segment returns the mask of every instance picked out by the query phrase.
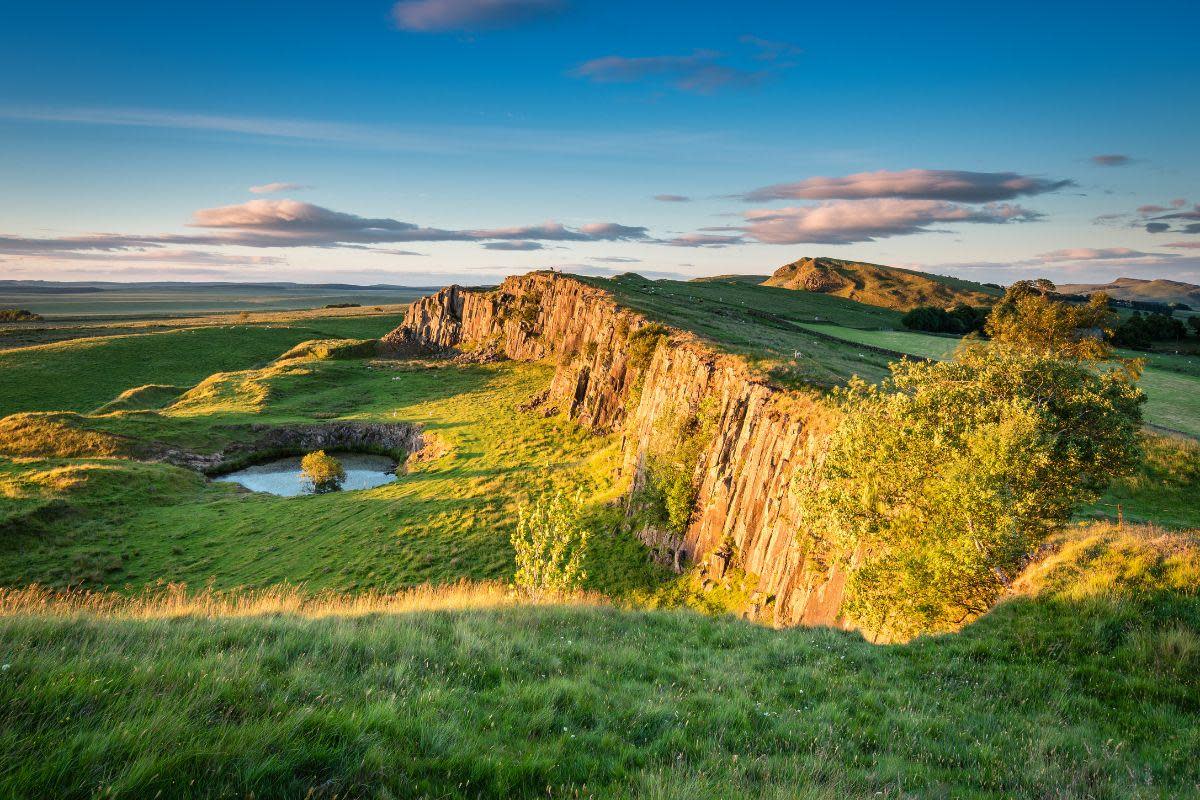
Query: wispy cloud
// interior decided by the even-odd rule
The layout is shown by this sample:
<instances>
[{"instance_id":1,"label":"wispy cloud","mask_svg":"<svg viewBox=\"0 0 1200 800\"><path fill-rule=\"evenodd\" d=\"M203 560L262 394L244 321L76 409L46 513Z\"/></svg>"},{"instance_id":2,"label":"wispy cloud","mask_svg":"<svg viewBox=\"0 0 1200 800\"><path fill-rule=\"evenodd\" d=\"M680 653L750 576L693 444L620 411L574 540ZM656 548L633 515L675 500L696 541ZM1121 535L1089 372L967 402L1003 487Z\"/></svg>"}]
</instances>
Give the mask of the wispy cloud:
<instances>
[{"instance_id":1,"label":"wispy cloud","mask_svg":"<svg viewBox=\"0 0 1200 800\"><path fill-rule=\"evenodd\" d=\"M632 57L619 55L610 55L589 60L574 68L569 74L598 83L632 83L655 81L682 91L708 95L719 90L754 86L776 73L795 65L785 58L802 52L793 45L752 36L742 36L739 41L753 51L748 58L744 53L739 60L748 66L740 66L726 54L715 50L701 49L685 55L657 55Z\"/></svg>"},{"instance_id":2,"label":"wispy cloud","mask_svg":"<svg viewBox=\"0 0 1200 800\"><path fill-rule=\"evenodd\" d=\"M0 119L51 124L101 126L208 132L307 145L440 155L492 153L522 153L623 158L704 153L717 149L733 158L747 151L762 152L761 144L741 143L726 133L685 129L661 129L620 132L577 129L527 128L502 125L379 125L290 118L260 117L154 109L96 108L78 107L40 108L0 106Z\"/></svg>"},{"instance_id":3,"label":"wispy cloud","mask_svg":"<svg viewBox=\"0 0 1200 800\"><path fill-rule=\"evenodd\" d=\"M757 52L754 57L759 61L779 62L802 54L802 49L790 43L781 41L767 39L751 35L744 35L739 38L740 42L755 48Z\"/></svg>"},{"instance_id":4,"label":"wispy cloud","mask_svg":"<svg viewBox=\"0 0 1200 800\"><path fill-rule=\"evenodd\" d=\"M689 233L665 240L662 243L677 247L710 248L716 248L745 243L746 239L741 234L733 234L729 235L719 234Z\"/></svg>"},{"instance_id":5,"label":"wispy cloud","mask_svg":"<svg viewBox=\"0 0 1200 800\"><path fill-rule=\"evenodd\" d=\"M269 194L307 190L314 187L303 184L287 182L272 182L268 183L249 187L248 191L255 194Z\"/></svg>"},{"instance_id":6,"label":"wispy cloud","mask_svg":"<svg viewBox=\"0 0 1200 800\"><path fill-rule=\"evenodd\" d=\"M486 249L502 251L532 251L544 249L544 245L538 242L523 240L514 240L512 241L503 241L487 242L482 245Z\"/></svg>"},{"instance_id":7,"label":"wispy cloud","mask_svg":"<svg viewBox=\"0 0 1200 800\"><path fill-rule=\"evenodd\" d=\"M701 50L681 57L672 55L639 57L607 56L585 62L571 71L572 75L599 83L633 83L655 78L663 79L670 85L683 91L706 94L725 88L751 86L767 75L765 70L746 70L720 63L721 52Z\"/></svg>"},{"instance_id":8,"label":"wispy cloud","mask_svg":"<svg viewBox=\"0 0 1200 800\"><path fill-rule=\"evenodd\" d=\"M1097 166L1110 167L1116 167L1125 166L1133 162L1133 158L1127 155L1121 154L1101 154L1090 157L1091 162Z\"/></svg>"},{"instance_id":9,"label":"wispy cloud","mask_svg":"<svg viewBox=\"0 0 1200 800\"><path fill-rule=\"evenodd\" d=\"M675 194L660 194L655 196L652 198L660 202L677 203L691 202L691 198L687 196Z\"/></svg>"},{"instance_id":10,"label":"wispy cloud","mask_svg":"<svg viewBox=\"0 0 1200 800\"><path fill-rule=\"evenodd\" d=\"M394 5L393 14L397 25L404 30L416 32L460 32L507 27L553 15L563 10L565 3L560 0L405 0Z\"/></svg>"},{"instance_id":11,"label":"wispy cloud","mask_svg":"<svg viewBox=\"0 0 1200 800\"><path fill-rule=\"evenodd\" d=\"M879 171L858 173L840 177L815 177L795 182L777 184L752 190L738 196L749 203L789 199L827 200L834 199L870 199L885 198L935 200L970 203L995 202L1050 192L1075 185L1073 181L1065 179L1050 179L1010 172L977 172L953 170L910 169L901 171Z\"/></svg>"}]
</instances>

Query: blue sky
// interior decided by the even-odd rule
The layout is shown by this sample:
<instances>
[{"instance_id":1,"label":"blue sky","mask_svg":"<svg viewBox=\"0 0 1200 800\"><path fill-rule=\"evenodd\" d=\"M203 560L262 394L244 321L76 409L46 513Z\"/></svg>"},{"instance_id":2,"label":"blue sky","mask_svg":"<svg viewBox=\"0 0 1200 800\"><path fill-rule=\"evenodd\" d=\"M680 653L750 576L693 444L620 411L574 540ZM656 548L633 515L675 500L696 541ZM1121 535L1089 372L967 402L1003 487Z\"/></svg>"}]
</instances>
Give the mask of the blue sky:
<instances>
[{"instance_id":1,"label":"blue sky","mask_svg":"<svg viewBox=\"0 0 1200 800\"><path fill-rule=\"evenodd\" d=\"M596 274L634 270L651 276L766 272L806 254L853 258L1003 282L1036 275L1065 282L1133 275L1200 282L1200 159L1197 155L1200 12L1194 2L986 4L626 3L583 0L407 0L403 2L243 2L4 3L0 51L0 277L22 279L327 280L418 284L485 281L547 265Z\"/></svg>"}]
</instances>

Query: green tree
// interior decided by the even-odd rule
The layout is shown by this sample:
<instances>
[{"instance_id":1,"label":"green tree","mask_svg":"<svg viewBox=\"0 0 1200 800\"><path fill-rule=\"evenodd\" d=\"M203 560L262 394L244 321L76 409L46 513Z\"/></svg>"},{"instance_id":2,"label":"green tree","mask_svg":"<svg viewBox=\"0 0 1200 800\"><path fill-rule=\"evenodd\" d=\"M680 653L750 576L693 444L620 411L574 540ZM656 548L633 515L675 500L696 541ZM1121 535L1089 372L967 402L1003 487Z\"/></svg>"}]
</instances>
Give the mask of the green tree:
<instances>
[{"instance_id":1,"label":"green tree","mask_svg":"<svg viewBox=\"0 0 1200 800\"><path fill-rule=\"evenodd\" d=\"M304 456L301 462L302 475L311 483L316 494L340 490L346 476L343 465L334 457L327 454L322 450L309 453Z\"/></svg>"},{"instance_id":2,"label":"green tree","mask_svg":"<svg viewBox=\"0 0 1200 800\"><path fill-rule=\"evenodd\" d=\"M949 363L893 363L891 379L876 387L857 380L835 395L844 413L823 454L797 482L801 511L801 538L816 568L840 559L849 571L844 611L859 627L893 639L950 629L990 608L1042 542L1082 504L1096 499L1113 477L1129 472L1139 459L1138 429L1144 397L1136 385L1139 362L1097 362L1085 356L1101 351L1070 336L1082 317L1034 302L1035 321L1048 336L1045 342L1005 330L995 343L966 340Z\"/></svg>"},{"instance_id":3,"label":"green tree","mask_svg":"<svg viewBox=\"0 0 1200 800\"><path fill-rule=\"evenodd\" d=\"M520 592L532 597L560 594L578 590L588 575L583 567L586 559L589 533L580 523L581 496L577 494L573 501L560 492L548 499L539 497L531 509L520 508L517 525L510 538L515 554L516 569L513 581Z\"/></svg>"},{"instance_id":4,"label":"green tree","mask_svg":"<svg viewBox=\"0 0 1200 800\"><path fill-rule=\"evenodd\" d=\"M991 310L984 328L986 335L995 342L1066 358L1098 360L1110 357L1111 349L1106 340L1112 333L1117 316L1110 310L1108 298L1104 293L1093 293L1086 304L1071 304L1054 299L1054 284L1045 279L1034 281L1019 281L1009 287L1001 301Z\"/></svg>"}]
</instances>

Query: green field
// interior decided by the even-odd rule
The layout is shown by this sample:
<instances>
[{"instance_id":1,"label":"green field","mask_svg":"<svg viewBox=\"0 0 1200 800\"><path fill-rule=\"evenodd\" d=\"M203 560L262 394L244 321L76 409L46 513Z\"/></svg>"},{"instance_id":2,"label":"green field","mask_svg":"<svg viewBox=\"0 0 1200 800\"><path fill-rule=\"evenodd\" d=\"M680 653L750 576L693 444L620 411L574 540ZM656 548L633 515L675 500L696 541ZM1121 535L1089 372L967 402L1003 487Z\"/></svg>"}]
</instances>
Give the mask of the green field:
<instances>
[{"instance_id":1,"label":"green field","mask_svg":"<svg viewBox=\"0 0 1200 800\"><path fill-rule=\"evenodd\" d=\"M200 451L210 451L244 434L238 426L342 419L417 422L437 439L444 455L413 465L398 481L371 490L291 498L239 491L229 484L207 484L186 469L114 459L0 459L0 507L14 516L45 503L63 504L74 511L34 535L12 538L0 553L0 586L38 582L54 585L137 586L162 580L231 587L301 582L313 589L395 589L425 582L507 578L513 557L507 540L518 505L556 488L583 489L601 500L612 494L613 444L567 421L515 410L550 380L548 366L510 363L480 366L404 364L355 360L295 360L261 370L223 375L161 411L138 411L69 419L77 426ZM631 537L598 520L591 586L616 593L645 586L652 572L643 549Z\"/></svg>"},{"instance_id":2,"label":"green field","mask_svg":"<svg viewBox=\"0 0 1200 800\"><path fill-rule=\"evenodd\" d=\"M66 284L0 281L0 308L23 308L51 319L130 318L164 317L236 311L287 310L319 308L328 304L355 303L365 306L405 304L429 292L433 289L395 287L374 289L365 287L273 284L118 283Z\"/></svg>"},{"instance_id":3,"label":"green field","mask_svg":"<svg viewBox=\"0 0 1200 800\"><path fill-rule=\"evenodd\" d=\"M1151 356L1140 383L1148 398L1145 410L1146 421L1160 427L1200 437L1200 364L1193 366L1190 358L1157 354ZM898 353L934 359L947 359L959 343L958 339L908 331L886 330L866 330L834 324L817 324L805 323L803 327L825 335L857 344L880 348ZM1125 357L1143 357L1140 353L1121 351Z\"/></svg>"},{"instance_id":4,"label":"green field","mask_svg":"<svg viewBox=\"0 0 1200 800\"><path fill-rule=\"evenodd\" d=\"M62 410L89 412L128 389L148 384L193 385L214 372L250 367L270 360L302 341L323 338L377 338L399 324L402 314L358 317L348 316L257 325L247 324L184 328L152 333L102 336L0 351L0 374L5 382L0 392L0 417L16 412Z\"/></svg>"},{"instance_id":5,"label":"green field","mask_svg":"<svg viewBox=\"0 0 1200 800\"><path fill-rule=\"evenodd\" d=\"M781 384L792 386L807 385L826 387L839 384L856 374L875 381L887 374L888 357L814 335L797 324L833 320L840 324L867 327L898 325L901 314L888 309L869 306L834 296L756 285L737 279L698 281L649 281L636 276L609 279L588 278L583 280L612 292L621 303L663 323L694 333L721 349L742 355Z\"/></svg>"}]
</instances>

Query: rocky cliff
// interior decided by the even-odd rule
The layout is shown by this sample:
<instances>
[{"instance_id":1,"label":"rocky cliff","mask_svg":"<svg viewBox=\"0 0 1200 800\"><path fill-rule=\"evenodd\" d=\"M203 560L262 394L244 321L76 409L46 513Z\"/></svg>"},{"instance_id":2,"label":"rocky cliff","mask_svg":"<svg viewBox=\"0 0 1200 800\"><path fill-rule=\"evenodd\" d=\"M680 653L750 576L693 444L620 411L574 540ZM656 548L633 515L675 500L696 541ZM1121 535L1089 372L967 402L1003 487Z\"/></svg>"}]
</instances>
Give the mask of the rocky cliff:
<instances>
[{"instance_id":1,"label":"rocky cliff","mask_svg":"<svg viewBox=\"0 0 1200 800\"><path fill-rule=\"evenodd\" d=\"M382 350L398 354L421 354L451 351L502 356L522 360L554 359L557 369L541 403L599 431L621 431L623 473L635 487L645 478L648 456L660 446L665 422L697 413L703 403L712 418L711 433L702 444L694 468L695 506L683 534L645 533L649 544L669 551L676 564L698 561L717 580L731 564L741 568L756 581L751 611L770 616L778 624L837 624L844 577L839 571L812 575L796 542L796 513L790 488L796 470L812 455L816 442L828 429L830 416L817 397L777 389L754 375L741 358L721 353L689 333L665 328L620 305L604 290L556 273L534 273L509 279L493 291L474 291L452 286L412 304L403 325L382 340Z\"/></svg>"}]
</instances>

